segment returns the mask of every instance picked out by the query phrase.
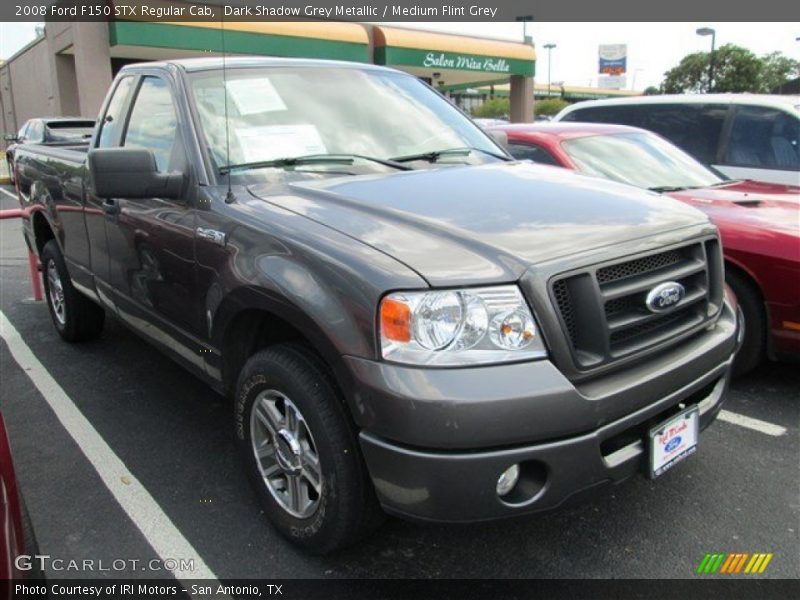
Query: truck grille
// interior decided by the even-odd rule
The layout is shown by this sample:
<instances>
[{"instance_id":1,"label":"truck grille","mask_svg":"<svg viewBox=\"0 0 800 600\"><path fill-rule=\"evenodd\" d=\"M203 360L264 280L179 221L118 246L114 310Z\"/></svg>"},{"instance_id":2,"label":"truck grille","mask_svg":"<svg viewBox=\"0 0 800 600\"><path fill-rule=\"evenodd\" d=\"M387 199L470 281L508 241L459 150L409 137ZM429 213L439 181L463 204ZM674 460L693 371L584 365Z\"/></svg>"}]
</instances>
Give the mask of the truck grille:
<instances>
[{"instance_id":1,"label":"truck grille","mask_svg":"<svg viewBox=\"0 0 800 600\"><path fill-rule=\"evenodd\" d=\"M609 363L651 347L679 339L715 317L721 309L723 293L723 269L720 245L716 238L702 241L625 261L597 265L556 277L551 283L551 294L577 365L585 369ZM684 287L685 295L677 305L666 313L656 313L648 309L645 300L649 291L664 282L678 282Z\"/></svg>"}]
</instances>

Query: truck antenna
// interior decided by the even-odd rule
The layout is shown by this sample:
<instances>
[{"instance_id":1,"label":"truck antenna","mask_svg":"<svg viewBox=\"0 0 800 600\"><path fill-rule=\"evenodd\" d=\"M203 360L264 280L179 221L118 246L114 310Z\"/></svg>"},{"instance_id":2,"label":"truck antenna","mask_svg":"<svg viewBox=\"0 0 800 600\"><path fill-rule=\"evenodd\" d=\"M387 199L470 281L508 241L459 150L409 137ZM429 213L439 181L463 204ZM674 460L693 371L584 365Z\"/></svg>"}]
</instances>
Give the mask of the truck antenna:
<instances>
[{"instance_id":1,"label":"truck antenna","mask_svg":"<svg viewBox=\"0 0 800 600\"><path fill-rule=\"evenodd\" d=\"M229 121L228 102L227 79L226 56L225 36L224 13L221 14L222 58L223 97L224 109L225 130L226 152L226 165L230 166L230 140ZM230 204L235 202L236 198L232 191L231 176L231 169L226 169L227 189L225 199L225 203Z\"/></svg>"}]
</instances>

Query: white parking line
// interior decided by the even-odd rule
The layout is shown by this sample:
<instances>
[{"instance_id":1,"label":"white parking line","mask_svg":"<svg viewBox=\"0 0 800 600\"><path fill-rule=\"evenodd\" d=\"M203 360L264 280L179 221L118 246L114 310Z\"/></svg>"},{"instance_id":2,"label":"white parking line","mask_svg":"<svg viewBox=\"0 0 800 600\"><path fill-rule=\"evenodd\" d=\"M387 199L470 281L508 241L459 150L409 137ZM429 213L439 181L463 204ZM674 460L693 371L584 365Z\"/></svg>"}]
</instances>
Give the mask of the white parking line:
<instances>
[{"instance_id":1,"label":"white parking line","mask_svg":"<svg viewBox=\"0 0 800 600\"><path fill-rule=\"evenodd\" d=\"M2 187L0 187L0 192L1 192L5 194L15 200L18 200L17 196L14 194L13 194L7 190Z\"/></svg>"},{"instance_id":2,"label":"white parking line","mask_svg":"<svg viewBox=\"0 0 800 600\"><path fill-rule=\"evenodd\" d=\"M784 427L761 420L725 410L721 410L717 416L720 420L753 430L768 435L776 437L784 435L788 430Z\"/></svg>"},{"instance_id":3,"label":"white parking line","mask_svg":"<svg viewBox=\"0 0 800 600\"><path fill-rule=\"evenodd\" d=\"M106 486L161 559L176 559L178 568L173 573L179 580L218 579L190 543L180 532L150 494L108 445L36 357L2 311L0 311L0 335L5 341L14 359L26 373L94 468ZM181 559L194 561L193 570L181 570ZM215 590L218 582L208 582Z\"/></svg>"}]
</instances>

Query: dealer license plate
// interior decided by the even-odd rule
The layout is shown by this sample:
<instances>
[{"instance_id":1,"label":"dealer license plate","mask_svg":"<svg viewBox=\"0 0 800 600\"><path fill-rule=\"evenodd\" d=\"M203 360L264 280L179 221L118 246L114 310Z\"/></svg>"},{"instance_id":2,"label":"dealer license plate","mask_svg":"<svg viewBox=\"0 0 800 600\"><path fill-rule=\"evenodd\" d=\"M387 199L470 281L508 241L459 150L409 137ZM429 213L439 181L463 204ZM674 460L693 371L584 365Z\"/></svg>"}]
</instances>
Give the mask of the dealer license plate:
<instances>
[{"instance_id":1,"label":"dealer license plate","mask_svg":"<svg viewBox=\"0 0 800 600\"><path fill-rule=\"evenodd\" d=\"M649 441L650 477L655 478L661 475L670 469L676 464L696 452L699 430L699 411L696 405L674 416L650 430Z\"/></svg>"}]
</instances>

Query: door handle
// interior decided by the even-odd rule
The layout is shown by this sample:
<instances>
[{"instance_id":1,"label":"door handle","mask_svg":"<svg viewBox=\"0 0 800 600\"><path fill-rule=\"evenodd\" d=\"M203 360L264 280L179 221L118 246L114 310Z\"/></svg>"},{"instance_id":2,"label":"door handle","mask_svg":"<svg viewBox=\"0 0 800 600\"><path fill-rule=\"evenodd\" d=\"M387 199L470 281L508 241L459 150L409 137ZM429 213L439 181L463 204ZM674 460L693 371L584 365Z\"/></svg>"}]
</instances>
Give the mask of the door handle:
<instances>
[{"instance_id":1,"label":"door handle","mask_svg":"<svg viewBox=\"0 0 800 600\"><path fill-rule=\"evenodd\" d=\"M119 205L115 199L107 198L102 203L102 208L105 213L109 215L114 215L119 213Z\"/></svg>"},{"instance_id":2,"label":"door handle","mask_svg":"<svg viewBox=\"0 0 800 600\"><path fill-rule=\"evenodd\" d=\"M196 233L197 237L210 241L216 244L224 247L226 242L226 234L221 231L200 227L196 227Z\"/></svg>"}]
</instances>

